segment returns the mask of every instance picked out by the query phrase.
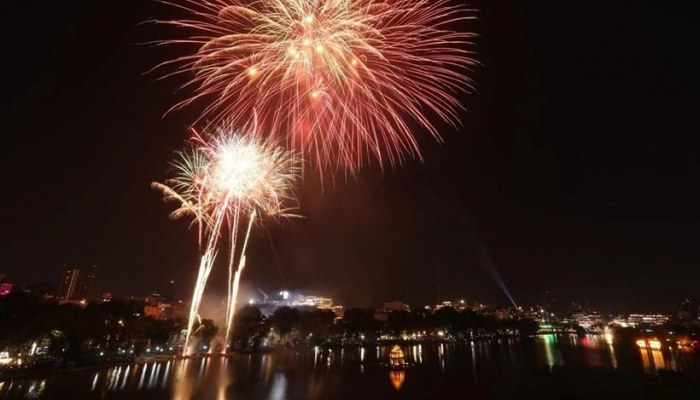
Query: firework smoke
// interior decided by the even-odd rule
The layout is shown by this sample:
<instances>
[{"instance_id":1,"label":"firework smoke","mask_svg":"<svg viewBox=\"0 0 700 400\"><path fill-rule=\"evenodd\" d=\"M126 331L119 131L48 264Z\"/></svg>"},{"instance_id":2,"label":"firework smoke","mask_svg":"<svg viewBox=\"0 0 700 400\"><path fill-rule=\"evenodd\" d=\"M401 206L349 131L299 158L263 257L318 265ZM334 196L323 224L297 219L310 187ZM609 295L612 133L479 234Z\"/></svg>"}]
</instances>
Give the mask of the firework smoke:
<instances>
[{"instance_id":1,"label":"firework smoke","mask_svg":"<svg viewBox=\"0 0 700 400\"><path fill-rule=\"evenodd\" d=\"M194 321L198 318L202 296L219 250L222 234L228 234L230 239L228 265L229 272L226 320L226 333L223 351L226 351L233 319L241 272L245 264L245 250L252 226L257 216L289 216L289 209L284 205L294 201L291 189L298 173L297 160L294 153L280 148L253 135L243 136L233 129L219 128L211 134L203 135L195 133L188 150L179 154L179 159L173 163L176 175L164 184L154 182L151 186L163 192L165 201L177 201L181 206L170 214L171 218L191 216L199 231L199 245L202 256L191 303L187 333L183 355L187 354ZM247 222L244 234L243 247L239 255L236 248L240 239L239 226ZM238 268L234 270L236 258L240 259Z\"/></svg>"}]
</instances>

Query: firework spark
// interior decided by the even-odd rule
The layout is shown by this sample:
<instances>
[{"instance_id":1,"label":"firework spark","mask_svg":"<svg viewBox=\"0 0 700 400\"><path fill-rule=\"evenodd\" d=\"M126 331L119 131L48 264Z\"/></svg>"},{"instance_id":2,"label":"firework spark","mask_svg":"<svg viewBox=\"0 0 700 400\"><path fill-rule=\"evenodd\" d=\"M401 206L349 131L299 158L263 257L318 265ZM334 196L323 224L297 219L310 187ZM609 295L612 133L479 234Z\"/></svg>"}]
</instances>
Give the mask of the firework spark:
<instances>
[{"instance_id":1,"label":"firework spark","mask_svg":"<svg viewBox=\"0 0 700 400\"><path fill-rule=\"evenodd\" d=\"M214 121L226 120L241 125L255 113L272 137L285 138L294 148L302 150L319 167L341 166L352 172L372 155L382 164L388 162L393 165L401 162L407 155L421 157L413 126L420 126L439 141L441 137L429 117L436 117L455 125L461 105L455 96L472 87L467 72L476 64L468 47L473 34L456 31L455 27L474 17L470 10L445 0L172 0L166 2L188 15L182 19L161 22L184 29L184 38L160 42L196 46L192 53L161 64L178 66L177 70L165 76L184 73L194 77L186 85L194 88L194 94L173 108L184 107L201 98L209 99L200 117Z\"/></svg>"},{"instance_id":2,"label":"firework spark","mask_svg":"<svg viewBox=\"0 0 700 400\"><path fill-rule=\"evenodd\" d=\"M255 135L242 136L232 129L219 128L213 134L203 135L195 134L192 139L190 149L181 153L179 159L173 163L176 174L167 184L153 183L154 188L162 191L166 201L177 201L181 206L170 214L172 219L191 215L199 230L199 243L202 254L198 275L191 303L186 340L183 355L188 353L189 342L194 321L199 317L199 309L206 284L217 256L222 236L226 232L230 238L228 265L229 273L224 352L230 336L240 276L245 264L245 250L252 226L258 214L269 216L287 216L290 210L285 205L294 200L291 189L298 172L297 162L294 152L284 150L268 141L261 140ZM240 239L238 227L247 221L242 250L237 254L237 245ZM237 271L233 268L238 257L239 261Z\"/></svg>"}]
</instances>

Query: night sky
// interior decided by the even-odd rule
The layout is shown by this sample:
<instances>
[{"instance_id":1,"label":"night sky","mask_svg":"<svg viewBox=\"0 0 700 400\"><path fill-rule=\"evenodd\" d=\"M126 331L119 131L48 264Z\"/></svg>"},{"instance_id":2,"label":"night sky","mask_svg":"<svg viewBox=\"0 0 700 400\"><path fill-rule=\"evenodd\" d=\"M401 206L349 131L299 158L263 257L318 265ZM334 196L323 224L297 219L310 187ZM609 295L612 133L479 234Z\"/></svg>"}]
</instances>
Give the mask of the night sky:
<instances>
[{"instance_id":1,"label":"night sky","mask_svg":"<svg viewBox=\"0 0 700 400\"><path fill-rule=\"evenodd\" d=\"M244 282L250 288L289 288L333 297L347 306L378 306L382 301L396 298L417 306L460 297L509 305L493 274L495 270L518 304L536 303L542 290L551 290L560 306L581 298L605 312L671 310L682 297L700 298L700 152L697 17L686 2L650 1L581 2L492 0L470 2L479 9L479 21L466 27L481 34L476 41L482 67L474 70L477 92L465 97L461 130L445 129L443 146L423 136L425 162L411 161L394 170L365 169L356 179L320 182L308 172L298 195L305 218L266 224L252 239ZM99 287L121 295L166 290L172 278L179 295L189 295L197 266L196 234L185 221L169 221L170 208L148 184L168 177L168 161L188 136L186 128L196 117L197 107L163 117L164 111L187 94L177 91L180 79L158 80L159 75L144 73L158 63L188 51L184 48L155 48L142 43L178 33L141 21L167 17L172 10L151 0L66 0L49 2L10 2L2 28L3 45L2 206L0 269L14 283L57 282L62 263L90 263L99 265ZM213 278L212 291L222 291L223 267ZM275 265L267 230L278 254L283 278Z\"/></svg>"}]
</instances>

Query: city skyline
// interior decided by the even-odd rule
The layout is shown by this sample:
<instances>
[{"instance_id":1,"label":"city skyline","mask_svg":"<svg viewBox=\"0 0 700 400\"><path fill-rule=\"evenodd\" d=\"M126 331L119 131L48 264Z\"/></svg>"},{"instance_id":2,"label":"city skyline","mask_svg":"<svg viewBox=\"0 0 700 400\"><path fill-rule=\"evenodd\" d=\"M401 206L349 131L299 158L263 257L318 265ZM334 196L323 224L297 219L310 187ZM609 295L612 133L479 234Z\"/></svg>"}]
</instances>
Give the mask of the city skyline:
<instances>
[{"instance_id":1,"label":"city skyline","mask_svg":"<svg viewBox=\"0 0 700 400\"><path fill-rule=\"evenodd\" d=\"M286 305L292 308L314 306L318 304L326 304L321 308L360 308L414 311L426 308L437 309L446 306L460 310L466 307L470 309L488 308L494 310L535 310L542 308L561 315L573 313L607 315L628 315L658 313L666 315L673 314L682 309L684 304L695 304L700 308L700 299L681 297L673 299L663 299L653 307L634 306L628 309L615 309L605 304L592 302L585 297L572 300L558 298L550 289L537 292L538 300L533 302L513 304L504 299L493 302L477 298L467 293L444 296L423 304L408 302L401 298L384 297L382 301L374 304L364 305L348 304L340 299L329 297L327 293L317 290L290 290L284 287L255 287L254 281L243 287L240 307L247 305L267 307L271 305L278 306ZM6 284L6 292L2 296L21 291L38 296L85 305L91 302L115 299L123 301L132 301L142 299L146 304L169 303L187 304L189 293L176 291L173 279L161 285L142 292L129 292L115 293L108 288L99 287L96 277L99 273L96 265L81 265L63 264L60 279L55 283L35 282L31 284L20 284L10 282L5 274L0 274L0 283ZM215 291L206 296L209 305L218 297L223 305L225 293ZM152 298L161 299L154 302Z\"/></svg>"},{"instance_id":2,"label":"city skyline","mask_svg":"<svg viewBox=\"0 0 700 400\"><path fill-rule=\"evenodd\" d=\"M583 5L547 5L476 1L479 55L484 67L475 70L478 95L466 97L460 132L443 126L445 145L424 142L425 163L409 159L402 169L380 171L376 165L347 180L339 176L322 184L311 174L305 177L299 195L303 219L268 224L250 240L250 264L243 285L318 290L351 305L366 306L395 298L420 305L470 292L478 300L508 304L499 281L518 303L533 304L545 289L564 301L587 299L594 304L609 304L612 309L646 309L684 297L700 298L699 235L697 137L690 117L698 91L691 90L694 67L675 37L686 35L688 12L666 5L637 7L638 18L628 18L624 5L609 5L604 14ZM151 181L167 177L165 163L184 140L188 110L161 117L172 101L178 82L157 82L156 76L143 73L154 66L154 59L174 51L133 45L165 33L153 26L137 24L152 17L167 17L168 11L151 2L103 3L48 5L40 17L26 4L12 4L13 21L38 18L36 29L26 34L35 43L30 51L23 44L11 43L9 51L17 55L8 92L13 101L7 122L9 138L0 161L13 194L0 200L8 213L1 234L0 270L16 283L55 282L63 262L97 264L104 280L98 286L117 292L144 291L174 279L179 292L188 293L197 263L196 232L168 222L159 197L148 188ZM643 24L647 17L659 22L654 26ZM14 21L3 29L19 30ZM598 30L579 29L592 23Z\"/></svg>"}]
</instances>

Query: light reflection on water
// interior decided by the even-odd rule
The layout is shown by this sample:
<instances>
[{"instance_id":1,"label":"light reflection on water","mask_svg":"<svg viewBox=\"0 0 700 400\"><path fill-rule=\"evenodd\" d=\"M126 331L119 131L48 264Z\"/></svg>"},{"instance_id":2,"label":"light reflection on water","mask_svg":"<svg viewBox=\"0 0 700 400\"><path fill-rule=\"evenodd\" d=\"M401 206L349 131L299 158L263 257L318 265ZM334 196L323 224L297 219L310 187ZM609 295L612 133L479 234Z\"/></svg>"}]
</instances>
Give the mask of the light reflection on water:
<instances>
[{"instance_id":1,"label":"light reflection on water","mask_svg":"<svg viewBox=\"0 0 700 400\"><path fill-rule=\"evenodd\" d=\"M289 350L263 354L241 354L228 358L173 360L115 367L102 370L63 372L49 379L21 379L0 381L0 398L45 398L149 400L153 398L179 400L241 400L256 399L283 400L291 398L323 399L348 390L362 396L362 390L381 390L367 384L385 381L386 389L401 395L410 390L412 379L419 381L421 374L461 377L476 385L484 384L495 376L515 376L529 370L540 368L582 367L614 371L620 367L649 374L662 369L680 370L698 370L697 355L680 354L677 349L666 347L661 349L637 348L627 350L615 348L610 337L594 336L545 335L531 340L504 339L499 341L452 344L417 344L403 346L406 358L416 366L405 371L388 371L378 367L378 363L388 357L390 346L340 350L305 349Z\"/></svg>"},{"instance_id":2,"label":"light reflection on water","mask_svg":"<svg viewBox=\"0 0 700 400\"><path fill-rule=\"evenodd\" d=\"M405 371L401 370L396 370L398 371L390 371L389 375L390 379L391 382L393 386L397 391L400 390L404 383L405 379Z\"/></svg>"}]
</instances>

